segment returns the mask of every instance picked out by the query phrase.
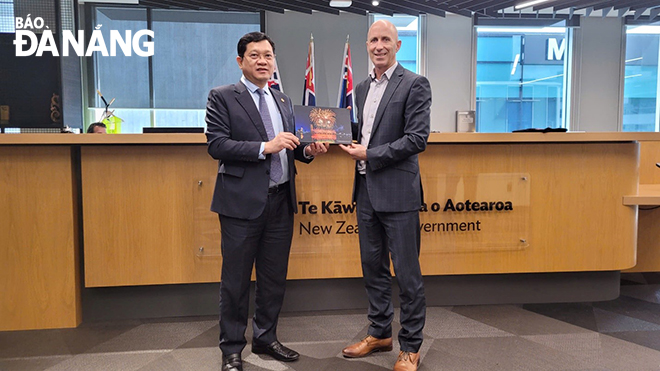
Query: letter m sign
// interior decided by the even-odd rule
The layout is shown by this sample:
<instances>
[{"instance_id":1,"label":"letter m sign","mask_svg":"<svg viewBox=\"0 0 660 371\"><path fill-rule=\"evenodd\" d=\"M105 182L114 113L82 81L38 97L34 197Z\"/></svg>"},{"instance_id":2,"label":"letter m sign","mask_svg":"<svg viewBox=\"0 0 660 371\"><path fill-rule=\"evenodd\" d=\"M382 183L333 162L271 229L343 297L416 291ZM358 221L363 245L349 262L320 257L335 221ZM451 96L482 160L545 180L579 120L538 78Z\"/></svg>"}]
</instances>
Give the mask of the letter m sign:
<instances>
[{"instance_id":1,"label":"letter m sign","mask_svg":"<svg viewBox=\"0 0 660 371\"><path fill-rule=\"evenodd\" d=\"M566 48L566 44L565 39L561 39L560 45L555 37L547 39L546 49L547 51L546 60L552 61L553 60L563 60L565 54Z\"/></svg>"}]
</instances>

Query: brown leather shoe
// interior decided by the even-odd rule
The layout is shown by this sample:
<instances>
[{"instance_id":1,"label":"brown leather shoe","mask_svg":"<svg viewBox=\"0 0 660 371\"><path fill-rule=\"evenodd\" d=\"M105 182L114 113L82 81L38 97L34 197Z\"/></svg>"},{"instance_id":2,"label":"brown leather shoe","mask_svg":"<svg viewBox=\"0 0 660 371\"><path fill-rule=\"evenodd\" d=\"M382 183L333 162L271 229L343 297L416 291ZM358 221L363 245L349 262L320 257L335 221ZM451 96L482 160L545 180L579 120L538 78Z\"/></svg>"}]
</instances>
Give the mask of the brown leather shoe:
<instances>
[{"instance_id":1,"label":"brown leather shoe","mask_svg":"<svg viewBox=\"0 0 660 371\"><path fill-rule=\"evenodd\" d=\"M415 371L418 369L420 361L420 357L419 353L416 353L401 351L398 358L397 362L395 363L393 371Z\"/></svg>"},{"instance_id":2,"label":"brown leather shoe","mask_svg":"<svg viewBox=\"0 0 660 371\"><path fill-rule=\"evenodd\" d=\"M374 337L368 334L367 336L357 343L350 345L342 350L343 356L347 358L354 358L363 357L375 352L379 352L390 351L393 349L392 344L392 338L380 339Z\"/></svg>"}]
</instances>

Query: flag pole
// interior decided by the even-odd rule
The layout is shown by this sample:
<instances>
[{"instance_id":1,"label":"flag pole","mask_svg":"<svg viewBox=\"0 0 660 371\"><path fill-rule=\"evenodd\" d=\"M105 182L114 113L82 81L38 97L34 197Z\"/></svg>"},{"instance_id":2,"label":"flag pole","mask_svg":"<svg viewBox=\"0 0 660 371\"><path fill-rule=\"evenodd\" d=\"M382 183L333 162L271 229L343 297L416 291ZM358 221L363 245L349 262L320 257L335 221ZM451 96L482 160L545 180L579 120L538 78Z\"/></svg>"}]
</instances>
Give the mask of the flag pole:
<instances>
[{"instance_id":1,"label":"flag pole","mask_svg":"<svg viewBox=\"0 0 660 371\"><path fill-rule=\"evenodd\" d=\"M303 92L303 96L302 105L310 106L315 106L315 74L314 67L314 42L313 35L314 34L310 33L310 40L308 45L308 49L307 64L305 72L305 86ZM309 102L313 96L314 102Z\"/></svg>"},{"instance_id":2,"label":"flag pole","mask_svg":"<svg viewBox=\"0 0 660 371\"><path fill-rule=\"evenodd\" d=\"M337 108L341 107L341 101L343 93L344 87L344 75L345 71L344 70L345 66L344 63L346 59L349 42L349 35L347 35L346 42L344 48L344 50L342 56L341 66L340 77L340 82L338 90Z\"/></svg>"}]
</instances>

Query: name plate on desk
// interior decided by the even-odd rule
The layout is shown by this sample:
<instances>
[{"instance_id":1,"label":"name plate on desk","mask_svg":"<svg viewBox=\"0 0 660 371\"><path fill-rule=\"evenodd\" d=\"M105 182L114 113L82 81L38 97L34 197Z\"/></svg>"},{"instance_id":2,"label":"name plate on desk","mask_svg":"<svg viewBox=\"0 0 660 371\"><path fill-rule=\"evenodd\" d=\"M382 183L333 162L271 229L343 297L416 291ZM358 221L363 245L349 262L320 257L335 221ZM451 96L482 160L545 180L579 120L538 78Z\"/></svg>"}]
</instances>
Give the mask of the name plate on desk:
<instances>
[{"instance_id":1,"label":"name plate on desk","mask_svg":"<svg viewBox=\"0 0 660 371\"><path fill-rule=\"evenodd\" d=\"M420 215L422 248L427 253L453 253L483 251L521 250L529 246L530 226L530 175L523 173L486 173L473 175L451 174L438 174L423 176L423 183L426 202Z\"/></svg>"}]
</instances>

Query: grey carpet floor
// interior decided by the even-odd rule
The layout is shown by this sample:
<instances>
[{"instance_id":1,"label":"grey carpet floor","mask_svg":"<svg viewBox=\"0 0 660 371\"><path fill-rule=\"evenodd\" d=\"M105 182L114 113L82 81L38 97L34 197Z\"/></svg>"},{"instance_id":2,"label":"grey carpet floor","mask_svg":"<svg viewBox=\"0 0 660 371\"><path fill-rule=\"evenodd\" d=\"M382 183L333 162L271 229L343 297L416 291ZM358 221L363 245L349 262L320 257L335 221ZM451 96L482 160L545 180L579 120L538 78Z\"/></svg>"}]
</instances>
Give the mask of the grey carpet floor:
<instances>
[{"instance_id":1,"label":"grey carpet floor","mask_svg":"<svg viewBox=\"0 0 660 371\"><path fill-rule=\"evenodd\" d=\"M420 370L628 370L633 371L660 370L660 275L623 275L620 298L606 302L551 304L428 307ZM76 329L0 332L0 370L42 371L77 370L220 370L221 354L217 347L218 323L215 317L187 317L166 319L117 321L98 323L84 323ZM397 343L393 352L378 353L362 359L346 359L341 356L341 348L365 335L367 327L366 311L331 311L308 313L288 313L281 316L278 331L279 339L286 345L300 352L302 359L293 363L283 363L251 353L249 344L243 353L245 371L374 371L391 370L398 354ZM394 327L395 334L400 328L397 311Z\"/></svg>"}]
</instances>

